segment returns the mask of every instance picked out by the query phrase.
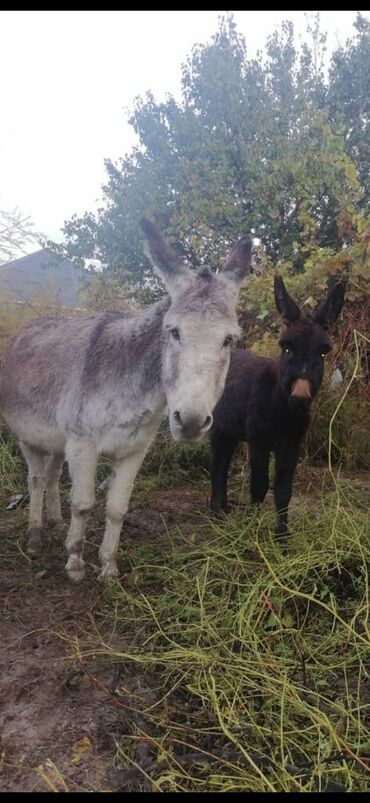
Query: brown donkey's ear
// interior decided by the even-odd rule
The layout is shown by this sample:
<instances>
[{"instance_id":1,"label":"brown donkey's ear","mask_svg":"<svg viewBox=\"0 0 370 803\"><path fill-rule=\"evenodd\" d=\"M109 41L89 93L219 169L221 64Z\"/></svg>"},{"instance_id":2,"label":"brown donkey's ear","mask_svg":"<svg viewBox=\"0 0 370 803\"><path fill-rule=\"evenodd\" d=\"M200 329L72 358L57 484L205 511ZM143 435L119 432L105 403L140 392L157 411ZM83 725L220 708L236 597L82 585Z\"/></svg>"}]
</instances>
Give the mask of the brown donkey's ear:
<instances>
[{"instance_id":1,"label":"brown donkey's ear","mask_svg":"<svg viewBox=\"0 0 370 803\"><path fill-rule=\"evenodd\" d=\"M327 329L333 324L340 314L344 302L345 286L342 282L338 282L329 293L325 301L319 305L313 315L314 321L324 328Z\"/></svg>"},{"instance_id":2,"label":"brown donkey's ear","mask_svg":"<svg viewBox=\"0 0 370 803\"><path fill-rule=\"evenodd\" d=\"M280 275L276 275L274 281L274 291L276 307L285 324L289 325L297 320L301 317L301 311L299 307L286 290L282 277Z\"/></svg>"}]
</instances>

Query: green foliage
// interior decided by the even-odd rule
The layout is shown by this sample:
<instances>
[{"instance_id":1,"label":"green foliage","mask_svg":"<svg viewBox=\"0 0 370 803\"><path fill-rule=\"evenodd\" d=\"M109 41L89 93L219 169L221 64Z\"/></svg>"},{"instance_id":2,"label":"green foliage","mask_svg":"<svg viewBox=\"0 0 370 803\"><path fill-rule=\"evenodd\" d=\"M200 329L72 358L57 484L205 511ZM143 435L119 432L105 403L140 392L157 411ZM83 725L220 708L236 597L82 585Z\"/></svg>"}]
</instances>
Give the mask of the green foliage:
<instances>
[{"instance_id":1,"label":"green foliage","mask_svg":"<svg viewBox=\"0 0 370 803\"><path fill-rule=\"evenodd\" d=\"M154 477L159 487L173 487L204 480L207 476L207 472L209 460L207 438L191 444L183 443L177 443L167 434L167 429L164 425L156 438L155 443L146 457L140 473L140 478Z\"/></svg>"},{"instance_id":2,"label":"green foliage","mask_svg":"<svg viewBox=\"0 0 370 803\"><path fill-rule=\"evenodd\" d=\"M332 58L328 91L328 102L331 118L335 126L341 125L345 131L346 151L356 165L360 182L364 188L363 205L366 209L370 209L370 22L358 12L355 24L355 37L347 40L345 47L341 47L334 53Z\"/></svg>"},{"instance_id":3,"label":"green foliage","mask_svg":"<svg viewBox=\"0 0 370 803\"><path fill-rule=\"evenodd\" d=\"M347 233L337 222L356 213L368 200L370 190L365 180L367 137L366 130L352 142L349 134L357 114L356 131L360 132L368 102L368 59L370 31L361 17L356 23L357 40L332 56L330 85L325 84L322 65L326 42L317 17L307 26L311 41L295 49L292 23L287 22L267 41L265 51L253 59L248 59L245 43L229 14L220 19L218 30L208 43L195 46L182 69L182 99L178 102L171 97L159 104L150 92L136 100L130 120L140 144L116 164L106 161L107 181L104 188L105 204L96 215L74 216L65 226L67 256L90 266L98 258L113 284L121 283L130 298L132 286L140 304L157 298L164 290L144 259L138 221L142 213L154 217L181 253L196 266L202 261L217 269L235 238L249 229L261 240L260 261L289 261L298 273L317 248L341 249ZM358 83L361 100L349 110L346 98L357 95Z\"/></svg>"}]
</instances>

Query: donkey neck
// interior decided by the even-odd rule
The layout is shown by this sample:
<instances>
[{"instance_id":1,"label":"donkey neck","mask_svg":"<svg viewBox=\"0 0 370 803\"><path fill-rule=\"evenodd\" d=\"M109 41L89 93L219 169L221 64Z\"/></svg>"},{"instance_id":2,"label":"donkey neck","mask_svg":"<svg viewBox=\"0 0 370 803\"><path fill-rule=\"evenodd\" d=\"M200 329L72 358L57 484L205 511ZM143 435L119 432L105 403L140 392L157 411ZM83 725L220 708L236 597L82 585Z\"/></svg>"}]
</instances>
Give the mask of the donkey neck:
<instances>
[{"instance_id":1,"label":"donkey neck","mask_svg":"<svg viewBox=\"0 0 370 803\"><path fill-rule=\"evenodd\" d=\"M107 387L115 384L119 396L127 395L139 397L161 395L162 381L163 318L171 303L170 296L166 297L132 317L113 313L107 313L101 316L92 333L89 346L85 356L82 383L82 390L90 394L99 393Z\"/></svg>"},{"instance_id":2,"label":"donkey neck","mask_svg":"<svg viewBox=\"0 0 370 803\"><path fill-rule=\"evenodd\" d=\"M163 318L171 303L171 297L167 296L158 302L141 311L133 318L125 321L124 325L118 321L113 328L118 350L117 360L119 373L123 376L129 376L132 382L143 395L156 393L162 389L162 355L164 339L163 332Z\"/></svg>"}]
</instances>

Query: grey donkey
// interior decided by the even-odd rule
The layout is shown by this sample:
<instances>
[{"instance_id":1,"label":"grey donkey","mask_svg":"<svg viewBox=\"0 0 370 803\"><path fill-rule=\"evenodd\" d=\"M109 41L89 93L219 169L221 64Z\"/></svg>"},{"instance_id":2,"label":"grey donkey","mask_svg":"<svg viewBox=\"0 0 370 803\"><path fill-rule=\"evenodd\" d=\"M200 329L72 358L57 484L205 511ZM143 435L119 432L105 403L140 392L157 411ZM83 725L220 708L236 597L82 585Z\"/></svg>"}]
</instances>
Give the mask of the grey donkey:
<instances>
[{"instance_id":1,"label":"grey donkey","mask_svg":"<svg viewBox=\"0 0 370 803\"><path fill-rule=\"evenodd\" d=\"M112 312L77 318L40 318L29 323L8 343L4 357L0 402L5 421L18 438L27 463L30 504L27 550L30 556L38 556L42 549L42 518L44 491L46 495L46 511L48 524L62 524L58 484L64 459L67 458L71 480L71 521L66 541L68 578L75 583L81 581L85 574L83 550L87 518L94 505L95 476L99 454L110 455L112 466L108 489L105 530L99 553L102 568L100 576L108 582L119 575L116 561L121 530L136 475L164 416L168 411L171 434L176 441L200 439L212 426L212 412L222 394L230 360L230 345L240 333L235 310L239 288L250 269L252 242L248 235L239 239L231 251L222 272L215 274L205 267L194 270L184 264L153 223L144 217L140 222L146 238L146 253L170 294L132 317Z\"/></svg>"}]
</instances>

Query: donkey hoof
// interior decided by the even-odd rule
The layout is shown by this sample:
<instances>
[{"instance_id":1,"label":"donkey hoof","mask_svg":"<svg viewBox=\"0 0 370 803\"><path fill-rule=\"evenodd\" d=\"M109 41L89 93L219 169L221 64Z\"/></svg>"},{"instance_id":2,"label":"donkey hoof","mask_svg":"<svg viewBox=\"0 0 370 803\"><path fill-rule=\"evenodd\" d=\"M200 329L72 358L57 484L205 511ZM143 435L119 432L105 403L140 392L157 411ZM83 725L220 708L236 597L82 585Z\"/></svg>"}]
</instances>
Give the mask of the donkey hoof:
<instances>
[{"instance_id":1,"label":"donkey hoof","mask_svg":"<svg viewBox=\"0 0 370 803\"><path fill-rule=\"evenodd\" d=\"M77 584L81 582L84 578L86 569L85 564L82 558L81 558L76 555L72 555L68 560L66 567L68 578L73 584Z\"/></svg>"},{"instance_id":2,"label":"donkey hoof","mask_svg":"<svg viewBox=\"0 0 370 803\"><path fill-rule=\"evenodd\" d=\"M111 561L104 565L99 576L99 580L107 584L111 583L119 577L119 571L116 563Z\"/></svg>"},{"instance_id":3,"label":"donkey hoof","mask_svg":"<svg viewBox=\"0 0 370 803\"><path fill-rule=\"evenodd\" d=\"M210 504L210 509L213 514L218 517L223 518L228 515L230 511L230 507L227 505Z\"/></svg>"},{"instance_id":4,"label":"donkey hoof","mask_svg":"<svg viewBox=\"0 0 370 803\"><path fill-rule=\"evenodd\" d=\"M42 530L38 528L34 528L29 530L28 534L26 552L30 558L37 558L41 556L42 550Z\"/></svg>"}]
</instances>

